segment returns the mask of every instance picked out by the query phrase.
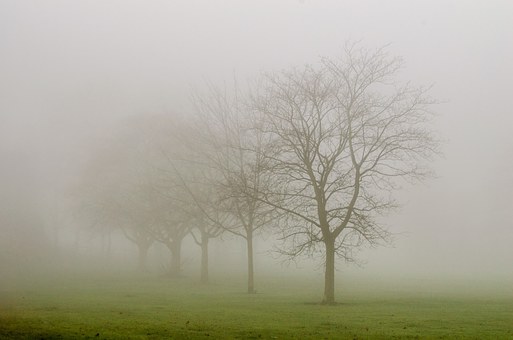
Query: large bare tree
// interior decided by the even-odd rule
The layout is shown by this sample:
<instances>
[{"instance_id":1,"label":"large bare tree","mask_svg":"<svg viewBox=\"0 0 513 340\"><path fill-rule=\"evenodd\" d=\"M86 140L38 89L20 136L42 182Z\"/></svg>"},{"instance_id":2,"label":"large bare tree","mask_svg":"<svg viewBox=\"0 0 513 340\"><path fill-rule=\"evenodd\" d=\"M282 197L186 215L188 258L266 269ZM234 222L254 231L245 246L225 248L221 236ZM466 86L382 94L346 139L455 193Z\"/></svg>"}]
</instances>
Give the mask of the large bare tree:
<instances>
[{"instance_id":1,"label":"large bare tree","mask_svg":"<svg viewBox=\"0 0 513 340\"><path fill-rule=\"evenodd\" d=\"M437 150L438 143L428 125L432 115L428 109L433 102L422 88L398 84L397 74L402 64L401 59L389 56L384 48L371 50L349 43L340 58L322 58L319 64L266 75L253 98L255 128L265 134L270 139L264 153L266 170L275 176L274 186L266 188L255 198L287 214L281 221L283 243L280 248L285 255L293 257L306 253L323 252L325 265L325 282L323 304L335 304L335 255L349 261L354 260L354 251L364 244L376 245L389 241L390 234L380 221L380 216L397 205L391 194L399 185L401 179L420 180L430 173L425 163Z\"/></svg>"}]
</instances>

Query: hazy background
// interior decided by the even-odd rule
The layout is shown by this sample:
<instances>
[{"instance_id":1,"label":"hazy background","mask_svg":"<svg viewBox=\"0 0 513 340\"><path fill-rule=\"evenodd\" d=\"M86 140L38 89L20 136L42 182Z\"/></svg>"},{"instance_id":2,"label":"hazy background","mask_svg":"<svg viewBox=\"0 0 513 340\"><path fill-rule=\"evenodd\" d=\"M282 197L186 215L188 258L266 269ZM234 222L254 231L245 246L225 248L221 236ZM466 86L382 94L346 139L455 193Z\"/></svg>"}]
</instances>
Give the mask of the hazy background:
<instances>
[{"instance_id":1,"label":"hazy background","mask_svg":"<svg viewBox=\"0 0 513 340\"><path fill-rule=\"evenodd\" d=\"M115 128L125 117L141 114L188 113L190 90L208 79L215 82L230 81L235 75L242 80L264 71L317 62L319 56L339 54L346 39L359 40L371 48L391 43L388 50L404 58L406 66L400 77L417 84L434 85L431 94L443 102L434 108L437 113L437 128L445 142L444 156L432 165L438 177L421 185L406 187L398 196L405 206L386 221L392 231L399 233L393 247L365 250L361 257L366 264L363 268L338 266L343 272L375 279L465 281L475 284L495 283L512 286L513 280L513 96L513 2L509 1L129 1L51 1L1 0L0 5L0 213L4 222L0 228L0 244L5 246L0 255L6 258L7 243L31 262L34 239L61 237L60 243L73 243L72 237L53 229L66 229L68 221L59 215L67 203L60 198L68 186L75 181L97 139ZM257 276L275 260L258 253L256 260ZM213 270L223 248L214 246L211 252ZM261 239L257 248L261 253L269 248ZM240 265L244 264L244 248L240 246ZM298 263L309 268L309 261Z\"/></svg>"}]
</instances>

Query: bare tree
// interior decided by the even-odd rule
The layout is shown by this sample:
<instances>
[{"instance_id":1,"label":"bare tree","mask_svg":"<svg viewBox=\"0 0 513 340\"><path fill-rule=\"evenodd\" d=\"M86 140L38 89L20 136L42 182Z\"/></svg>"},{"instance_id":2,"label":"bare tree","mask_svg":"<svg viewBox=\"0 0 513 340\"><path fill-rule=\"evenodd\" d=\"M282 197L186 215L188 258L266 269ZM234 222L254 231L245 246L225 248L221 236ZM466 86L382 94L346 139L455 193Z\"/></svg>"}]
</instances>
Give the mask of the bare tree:
<instances>
[{"instance_id":1,"label":"bare tree","mask_svg":"<svg viewBox=\"0 0 513 340\"><path fill-rule=\"evenodd\" d=\"M190 233L193 238L195 243L200 247L201 251L200 283L208 283L209 279L209 245L210 239L219 237L226 230L222 227L227 225L228 216L219 208L219 194L212 185L212 178L208 175L209 171L205 167L205 163L195 162L190 159L178 164L176 160L169 160L172 164L175 175L179 178L183 193L180 198L191 219L191 226ZM196 229L199 233L199 236L195 233ZM195 165L191 169L191 164ZM177 168L182 165L181 169Z\"/></svg>"},{"instance_id":2,"label":"bare tree","mask_svg":"<svg viewBox=\"0 0 513 340\"><path fill-rule=\"evenodd\" d=\"M168 154L181 154L182 146L178 144L171 138L176 132L178 126L180 126L178 117L169 115L155 115L147 116L142 120L137 122L137 132L141 136L140 141L144 154L140 157L145 160L146 170L144 174L146 196L145 201L148 206L150 224L148 229L153 238L166 246L171 254L169 273L172 276L179 276L182 270L181 256L182 242L187 235L189 235L195 222L197 213L194 208L186 188L179 174L171 163Z\"/></svg>"},{"instance_id":3,"label":"bare tree","mask_svg":"<svg viewBox=\"0 0 513 340\"><path fill-rule=\"evenodd\" d=\"M198 213L192 202L179 174L173 169L167 169L160 164L155 170L155 175L151 177L154 179L151 185L152 195L152 214L153 220L151 232L157 241L161 242L168 248L171 253L171 264L169 272L170 276L178 276L181 272L181 256L182 242L185 237L191 233L193 227L196 223ZM167 163L166 159L163 163Z\"/></svg>"},{"instance_id":4,"label":"bare tree","mask_svg":"<svg viewBox=\"0 0 513 340\"><path fill-rule=\"evenodd\" d=\"M164 207L169 202L162 196L155 193L154 186L160 179L154 168L161 162L161 156L155 149L155 141L147 125L154 122L147 117L135 117L123 122L109 137L104 139L102 145L97 147L83 174L83 178L79 188L81 202L80 207L80 216L88 218L88 223L98 229L110 231L114 228L119 229L125 236L129 240L137 246L139 253L139 266L140 270L146 270L146 261L148 250L157 237L176 253L178 245L170 241L170 233L177 239L175 227L170 227L170 220L167 216L172 207ZM162 229L159 233L155 232L157 225Z\"/></svg>"},{"instance_id":5,"label":"bare tree","mask_svg":"<svg viewBox=\"0 0 513 340\"><path fill-rule=\"evenodd\" d=\"M179 276L182 270L181 263L182 240L191 232L191 228L193 217L191 216L174 202L170 202L169 200L162 200L154 205L152 214L153 220L150 230L151 235L158 241L162 243L167 247L171 254L171 259L169 271L169 275L174 276Z\"/></svg>"},{"instance_id":6,"label":"bare tree","mask_svg":"<svg viewBox=\"0 0 513 340\"><path fill-rule=\"evenodd\" d=\"M164 115L155 115L145 126L146 134L153 136L151 149L159 155L159 161L154 162L153 191L159 196L158 200L167 202L153 214L161 220L152 229L156 238L165 244L176 255L173 255L172 271L176 272L180 271L179 257L182 239L190 233L201 250L201 283L208 283L208 250L209 240L220 236L223 230L219 226L219 212L216 205L217 196L208 178L209 169L205 162L199 159L194 138L195 134L191 127L183 117ZM215 216L215 222L205 217L209 216L212 220ZM199 231L199 237L194 231Z\"/></svg>"},{"instance_id":7,"label":"bare tree","mask_svg":"<svg viewBox=\"0 0 513 340\"><path fill-rule=\"evenodd\" d=\"M194 230L191 231L191 235L193 236L195 242L201 249L201 256L200 283L209 283L209 251L208 253L210 239L217 238L222 234L224 230L219 227L218 223L214 223L208 220L204 215L200 214L195 226L199 233L199 237L195 235Z\"/></svg>"},{"instance_id":8,"label":"bare tree","mask_svg":"<svg viewBox=\"0 0 513 340\"><path fill-rule=\"evenodd\" d=\"M427 97L424 89L400 84L394 80L402 63L399 58L389 57L384 48L371 50L348 44L340 58L323 58L318 66L307 66L264 76L262 85L253 98L255 128L270 138L264 153L266 170L276 176L275 185L259 192L257 199L285 213L285 217L281 220L282 253L293 258L301 254L313 254L319 250L324 254L325 270L324 304L335 304L335 254L349 262L355 260L354 251L364 244L377 245L389 241L390 234L380 222L380 216L397 205L391 194L398 187L400 179L419 180L430 174L425 163L437 150L438 144L427 124L432 117L427 108L434 102Z\"/></svg>"},{"instance_id":9,"label":"bare tree","mask_svg":"<svg viewBox=\"0 0 513 340\"><path fill-rule=\"evenodd\" d=\"M190 201L189 209L192 209L195 217L194 224L194 228L191 232L192 237L201 250L200 283L209 283L209 244L210 240L221 236L224 231L223 225L226 225L230 217L221 210L218 205L219 199L219 194L212 184L212 180L209 169L204 167L205 163L196 163L194 171L189 171L188 182L185 186L189 193L188 197ZM197 236L196 230L199 234Z\"/></svg>"},{"instance_id":10,"label":"bare tree","mask_svg":"<svg viewBox=\"0 0 513 340\"><path fill-rule=\"evenodd\" d=\"M262 163L264 159L261 152L263 134L256 130L250 128L248 110L240 91L234 85L234 91L230 93L218 87L210 86L207 94L200 94L196 93L193 97L197 115L196 127L198 132L198 139L202 145L197 149L202 151L206 162L215 175L210 177L210 182L220 196L216 202L218 214L230 215L232 219L224 219L222 222L211 214L206 214L207 219L231 234L245 239L247 247L248 286L248 293L255 293L254 276L254 257L253 242L255 234L259 232L273 219L272 215L275 209L263 203L258 197L263 188L269 184L270 177L266 177Z\"/></svg>"},{"instance_id":11,"label":"bare tree","mask_svg":"<svg viewBox=\"0 0 513 340\"><path fill-rule=\"evenodd\" d=\"M85 175L80 187L80 195L75 194L78 200L75 215L89 226L90 230L94 231L102 235L109 234L114 230L120 230L125 237L137 246L138 252L138 270L147 271L146 262L148 251L154 240L149 228L152 221L149 208L141 183L144 179L131 176L127 171L126 163L110 158L108 163L103 157L99 157L96 161L102 163L90 168L87 175Z\"/></svg>"}]
</instances>

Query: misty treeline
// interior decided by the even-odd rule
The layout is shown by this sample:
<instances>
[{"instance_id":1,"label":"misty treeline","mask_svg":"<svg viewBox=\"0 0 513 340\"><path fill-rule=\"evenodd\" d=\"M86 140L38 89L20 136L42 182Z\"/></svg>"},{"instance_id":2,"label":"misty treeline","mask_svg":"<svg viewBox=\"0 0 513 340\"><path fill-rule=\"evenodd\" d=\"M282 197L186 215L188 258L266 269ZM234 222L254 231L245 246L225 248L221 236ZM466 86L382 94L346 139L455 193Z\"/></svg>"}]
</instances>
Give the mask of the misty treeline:
<instances>
[{"instance_id":1,"label":"misty treeline","mask_svg":"<svg viewBox=\"0 0 513 340\"><path fill-rule=\"evenodd\" d=\"M347 44L340 56L320 59L317 63L263 74L247 82L220 86L209 83L191 94L192 111L183 113L142 115L125 121L122 126L101 141L70 192L74 221L101 235L121 232L138 250L138 268L145 272L149 248L159 243L169 250L168 275L180 275L184 262L180 259L185 238L193 239L201 256L201 282L208 282L209 243L212 239L232 235L246 241L248 293L254 293L254 240L263 235L272 235L273 249L285 259L296 259L300 256L310 256L324 265L325 281L323 304L335 303L335 258L350 262L356 260L357 250L366 245L373 246L387 244L392 236L386 227L385 214L397 206L393 194L404 181L419 181L430 175L428 163L438 152L438 143L430 126L432 115L429 109L434 102L425 89L399 82L402 59L388 55L386 48L367 49L358 44Z\"/></svg>"}]
</instances>

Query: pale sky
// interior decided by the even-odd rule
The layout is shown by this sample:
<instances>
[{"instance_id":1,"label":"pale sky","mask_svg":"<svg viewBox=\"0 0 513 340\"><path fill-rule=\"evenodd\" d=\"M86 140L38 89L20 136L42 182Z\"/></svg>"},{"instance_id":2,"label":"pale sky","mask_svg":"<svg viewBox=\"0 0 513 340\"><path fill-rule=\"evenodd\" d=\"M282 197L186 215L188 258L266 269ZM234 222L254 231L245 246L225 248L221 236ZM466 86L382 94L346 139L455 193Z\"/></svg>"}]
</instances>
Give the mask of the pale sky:
<instances>
[{"instance_id":1,"label":"pale sky","mask_svg":"<svg viewBox=\"0 0 513 340\"><path fill-rule=\"evenodd\" d=\"M444 157L432 163L438 178L407 189L398 195L405 206L388 220L393 230L407 233L397 237L395 248L371 250L364 255L369 270L441 273L461 272L473 276L513 277L513 53L513 1L312 1L243 1L131 1L125 0L41 1L1 0L0 5L0 154L9 155L1 158L1 166L8 169L13 158L30 167L43 192L54 190L80 166L82 147L124 116L149 113L180 112L187 109L190 90L207 79L218 82L231 80L234 76L243 79L268 71L316 62L320 56L336 56L347 39L359 40L370 48L390 44L389 51L404 58L406 64L400 78L419 85L433 85L431 94L442 102L433 108L437 115L437 129L445 140Z\"/></svg>"}]
</instances>

